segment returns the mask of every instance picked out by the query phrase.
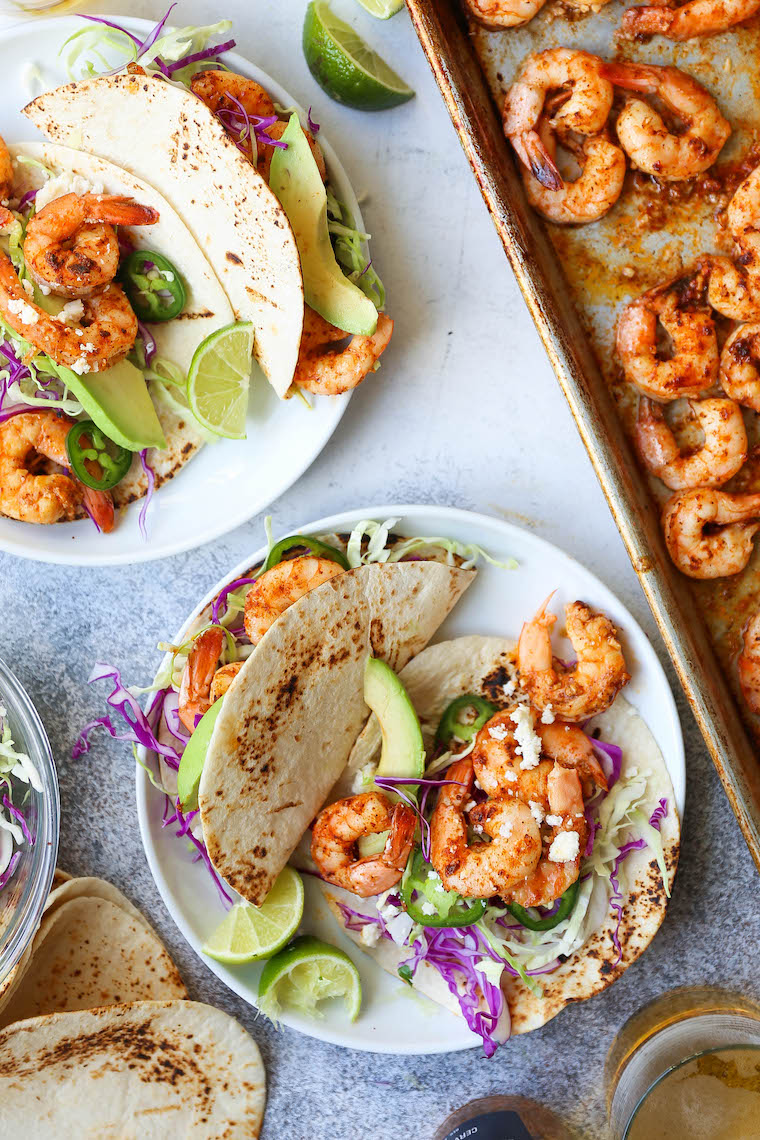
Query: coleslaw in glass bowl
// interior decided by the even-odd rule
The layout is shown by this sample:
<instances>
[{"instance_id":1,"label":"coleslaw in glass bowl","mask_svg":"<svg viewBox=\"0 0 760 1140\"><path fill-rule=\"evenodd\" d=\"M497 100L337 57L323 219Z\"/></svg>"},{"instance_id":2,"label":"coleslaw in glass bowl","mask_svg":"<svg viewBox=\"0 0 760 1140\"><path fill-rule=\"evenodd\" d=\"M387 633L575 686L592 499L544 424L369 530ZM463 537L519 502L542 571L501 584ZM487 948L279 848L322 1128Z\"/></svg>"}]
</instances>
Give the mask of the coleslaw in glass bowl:
<instances>
[{"instance_id":1,"label":"coleslaw in glass bowl","mask_svg":"<svg viewBox=\"0 0 760 1140\"><path fill-rule=\"evenodd\" d=\"M60 809L57 774L45 729L31 700L4 661L0 657L0 995L38 926L53 878L58 848Z\"/></svg>"}]
</instances>

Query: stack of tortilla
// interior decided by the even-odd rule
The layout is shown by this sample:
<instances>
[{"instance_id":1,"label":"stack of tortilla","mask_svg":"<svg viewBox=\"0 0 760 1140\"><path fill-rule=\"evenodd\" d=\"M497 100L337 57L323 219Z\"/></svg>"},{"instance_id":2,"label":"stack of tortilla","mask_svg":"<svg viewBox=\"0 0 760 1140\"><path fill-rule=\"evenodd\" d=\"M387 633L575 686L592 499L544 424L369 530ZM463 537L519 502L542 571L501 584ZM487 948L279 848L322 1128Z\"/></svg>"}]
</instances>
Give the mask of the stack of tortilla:
<instances>
[{"instance_id":1,"label":"stack of tortilla","mask_svg":"<svg viewBox=\"0 0 760 1140\"><path fill-rule=\"evenodd\" d=\"M4 1135L24 1134L29 1137L142 1138L191 1135L199 1137L258 1137L265 1105L265 1075L258 1047L236 1021L215 1008L191 1000L170 956L141 912L115 887L99 878L72 878L58 870L38 931L0 994L0 1100Z\"/></svg>"}]
</instances>

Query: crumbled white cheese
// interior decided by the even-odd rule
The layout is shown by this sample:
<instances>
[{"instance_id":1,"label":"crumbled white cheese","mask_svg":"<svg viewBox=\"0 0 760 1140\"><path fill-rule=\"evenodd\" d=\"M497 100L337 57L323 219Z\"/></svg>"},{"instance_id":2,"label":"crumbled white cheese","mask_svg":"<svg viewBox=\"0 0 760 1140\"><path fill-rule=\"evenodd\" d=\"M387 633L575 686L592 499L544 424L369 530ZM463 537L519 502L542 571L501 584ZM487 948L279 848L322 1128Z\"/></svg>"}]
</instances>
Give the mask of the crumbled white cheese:
<instances>
[{"instance_id":1,"label":"crumbled white cheese","mask_svg":"<svg viewBox=\"0 0 760 1140\"><path fill-rule=\"evenodd\" d=\"M555 716L551 704L547 704L541 715L541 722L544 724L552 724L555 720Z\"/></svg>"},{"instance_id":2,"label":"crumbled white cheese","mask_svg":"<svg viewBox=\"0 0 760 1140\"><path fill-rule=\"evenodd\" d=\"M546 815L545 820L548 826L553 827L557 827L561 826L563 817L559 815Z\"/></svg>"},{"instance_id":3,"label":"crumbled white cheese","mask_svg":"<svg viewBox=\"0 0 760 1140\"><path fill-rule=\"evenodd\" d=\"M544 811L539 803L531 800L529 803L529 809L536 823L539 825L544 821Z\"/></svg>"},{"instance_id":4,"label":"crumbled white cheese","mask_svg":"<svg viewBox=\"0 0 760 1140\"><path fill-rule=\"evenodd\" d=\"M573 860L579 855L579 837L577 832L573 831L565 831L557 835L553 841L549 850L548 859L553 862L565 862Z\"/></svg>"},{"instance_id":5,"label":"crumbled white cheese","mask_svg":"<svg viewBox=\"0 0 760 1140\"><path fill-rule=\"evenodd\" d=\"M96 352L96 346L89 342L83 342L81 346L84 352L91 354Z\"/></svg>"},{"instance_id":6,"label":"crumbled white cheese","mask_svg":"<svg viewBox=\"0 0 760 1140\"><path fill-rule=\"evenodd\" d=\"M506 769L503 774L505 780L509 782L517 782L518 778L517 773L510 769Z\"/></svg>"},{"instance_id":7,"label":"crumbled white cheese","mask_svg":"<svg viewBox=\"0 0 760 1140\"><path fill-rule=\"evenodd\" d=\"M67 302L63 307L61 311L53 318L61 323L72 323L80 321L84 315L84 305L82 299L78 299Z\"/></svg>"},{"instance_id":8,"label":"crumbled white cheese","mask_svg":"<svg viewBox=\"0 0 760 1140\"><path fill-rule=\"evenodd\" d=\"M34 288L32 282L27 279L23 279L21 282L23 288L29 298L33 300L34 298Z\"/></svg>"},{"instance_id":9,"label":"crumbled white cheese","mask_svg":"<svg viewBox=\"0 0 760 1140\"><path fill-rule=\"evenodd\" d=\"M474 800L470 800L464 807L464 812L470 812L475 808L476 804Z\"/></svg>"},{"instance_id":10,"label":"crumbled white cheese","mask_svg":"<svg viewBox=\"0 0 760 1140\"><path fill-rule=\"evenodd\" d=\"M414 924L409 915L404 912L400 914L387 923L387 931L393 941L400 946L405 945Z\"/></svg>"},{"instance_id":11,"label":"crumbled white cheese","mask_svg":"<svg viewBox=\"0 0 760 1140\"><path fill-rule=\"evenodd\" d=\"M51 178L38 190L35 200L36 213L39 213L46 205L68 193L73 193L80 195L91 193L98 194L103 193L104 188L102 183L92 183L78 175L73 175L69 172L64 172Z\"/></svg>"},{"instance_id":12,"label":"crumbled white cheese","mask_svg":"<svg viewBox=\"0 0 760 1140\"><path fill-rule=\"evenodd\" d=\"M532 769L537 766L540 760L541 742L534 730L533 723L533 715L530 708L527 704L521 704L510 714L510 718L515 724L515 735L517 742L516 752L523 757L519 765L522 770Z\"/></svg>"},{"instance_id":13,"label":"crumbled white cheese","mask_svg":"<svg viewBox=\"0 0 760 1140\"><path fill-rule=\"evenodd\" d=\"M483 827L477 824L473 826L474 833L481 834L483 833Z\"/></svg>"},{"instance_id":14,"label":"crumbled white cheese","mask_svg":"<svg viewBox=\"0 0 760 1140\"><path fill-rule=\"evenodd\" d=\"M429 870L427 874L427 880L437 880L438 876L437 872L433 870Z\"/></svg>"},{"instance_id":15,"label":"crumbled white cheese","mask_svg":"<svg viewBox=\"0 0 760 1140\"><path fill-rule=\"evenodd\" d=\"M175 276L173 272L166 270L161 270L161 274L167 282L172 282L175 280Z\"/></svg>"},{"instance_id":16,"label":"crumbled white cheese","mask_svg":"<svg viewBox=\"0 0 760 1140\"><path fill-rule=\"evenodd\" d=\"M498 741L502 741L506 739L510 731L506 725L498 724L488 728L489 736Z\"/></svg>"},{"instance_id":17,"label":"crumbled white cheese","mask_svg":"<svg viewBox=\"0 0 760 1140\"><path fill-rule=\"evenodd\" d=\"M21 323L27 325L37 324L38 319L38 315L34 308L26 301L19 299L17 300L13 299L7 302L8 311L20 317Z\"/></svg>"},{"instance_id":18,"label":"crumbled white cheese","mask_svg":"<svg viewBox=\"0 0 760 1140\"><path fill-rule=\"evenodd\" d=\"M479 790L482 791L482 787L477 778L475 778L474 783L474 787Z\"/></svg>"},{"instance_id":19,"label":"crumbled white cheese","mask_svg":"<svg viewBox=\"0 0 760 1140\"><path fill-rule=\"evenodd\" d=\"M82 356L70 366L72 371L79 375L83 375L89 373L91 369L90 365L86 358Z\"/></svg>"},{"instance_id":20,"label":"crumbled white cheese","mask_svg":"<svg viewBox=\"0 0 760 1140\"><path fill-rule=\"evenodd\" d=\"M361 942L366 945L371 947L376 945L379 940L381 934L381 930L379 925L375 923L371 923L362 927L360 937Z\"/></svg>"},{"instance_id":21,"label":"crumbled white cheese","mask_svg":"<svg viewBox=\"0 0 760 1140\"><path fill-rule=\"evenodd\" d=\"M429 916L437 913L435 906L430 902L426 900L421 904L420 909L422 913Z\"/></svg>"},{"instance_id":22,"label":"crumbled white cheese","mask_svg":"<svg viewBox=\"0 0 760 1140\"><path fill-rule=\"evenodd\" d=\"M503 692L507 698L511 697L515 691L517 686L516 682L513 678L503 685Z\"/></svg>"},{"instance_id":23,"label":"crumbled white cheese","mask_svg":"<svg viewBox=\"0 0 760 1140\"><path fill-rule=\"evenodd\" d=\"M513 823L510 819L506 821L502 822L499 828L499 835L503 838L507 839L511 836L513 829Z\"/></svg>"},{"instance_id":24,"label":"crumbled white cheese","mask_svg":"<svg viewBox=\"0 0 760 1140\"><path fill-rule=\"evenodd\" d=\"M51 288L39 281L37 284L40 291L44 296L48 296L51 292Z\"/></svg>"}]
</instances>

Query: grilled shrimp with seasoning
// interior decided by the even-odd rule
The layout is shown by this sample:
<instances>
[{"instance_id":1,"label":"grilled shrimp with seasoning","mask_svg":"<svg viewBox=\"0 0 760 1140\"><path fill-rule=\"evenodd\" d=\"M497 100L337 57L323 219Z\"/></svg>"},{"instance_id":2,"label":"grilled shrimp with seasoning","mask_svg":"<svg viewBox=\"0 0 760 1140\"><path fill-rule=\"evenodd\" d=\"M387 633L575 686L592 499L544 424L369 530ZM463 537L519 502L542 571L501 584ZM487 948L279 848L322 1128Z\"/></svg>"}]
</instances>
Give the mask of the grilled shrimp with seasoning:
<instances>
[{"instance_id":1,"label":"grilled shrimp with seasoning","mask_svg":"<svg viewBox=\"0 0 760 1140\"><path fill-rule=\"evenodd\" d=\"M712 256L707 261L709 268L708 301L713 308L723 315L737 321L751 321L760 318L760 165L738 187L726 209L726 223L736 245L736 257Z\"/></svg>"},{"instance_id":2,"label":"grilled shrimp with seasoning","mask_svg":"<svg viewBox=\"0 0 760 1140\"><path fill-rule=\"evenodd\" d=\"M464 0L464 6L468 14L482 26L490 30L498 30L502 28L520 26L530 21L545 5L546 0Z\"/></svg>"},{"instance_id":3,"label":"grilled shrimp with seasoning","mask_svg":"<svg viewBox=\"0 0 760 1140\"><path fill-rule=\"evenodd\" d=\"M601 218L615 205L622 191L627 167L624 151L614 144L606 131L578 142L568 135L560 144L573 155L580 169L578 177L573 180L564 179L559 189L548 188L534 176L531 170L521 164L520 169L528 200L535 209L549 220L557 224L578 225L592 222ZM542 117L537 128L545 153L556 167L557 139L546 117Z\"/></svg>"},{"instance_id":4,"label":"grilled shrimp with seasoning","mask_svg":"<svg viewBox=\"0 0 760 1140\"><path fill-rule=\"evenodd\" d=\"M66 437L75 421L54 411L36 411L13 416L0 425L0 512L19 521L40 524L50 524L75 518L81 505L85 505L102 531L111 532L114 524L113 500L108 492L94 490L65 472L41 474L32 470L38 457L68 469L69 461L66 449Z\"/></svg>"},{"instance_id":5,"label":"grilled shrimp with seasoning","mask_svg":"<svg viewBox=\"0 0 760 1140\"><path fill-rule=\"evenodd\" d=\"M430 823L431 832L430 859L446 889L458 891L465 898L489 898L495 895L503 895L535 870L541 855L541 838L539 828L528 807L518 799L491 798L469 810L469 822L491 838L491 843L468 843L468 825L466 816L474 782L473 757L468 756L454 762L447 771L447 779L457 782L440 788Z\"/></svg>"},{"instance_id":6,"label":"grilled shrimp with seasoning","mask_svg":"<svg viewBox=\"0 0 760 1140\"><path fill-rule=\"evenodd\" d=\"M705 579L727 576L739 573L747 564L751 555L753 539L760 526L760 494L732 494L708 488L698 488L674 494L664 505L662 518L666 544L672 560L683 573L692 578Z\"/></svg>"},{"instance_id":7,"label":"grilled shrimp with seasoning","mask_svg":"<svg viewBox=\"0 0 760 1140\"><path fill-rule=\"evenodd\" d=\"M361 897L370 897L390 889L400 881L413 845L416 822L415 812L408 805L401 803L392 805L386 796L376 790L339 800L319 812L312 831L311 856L324 879ZM357 845L360 838L386 832L390 833L381 853L363 858L358 857Z\"/></svg>"},{"instance_id":8,"label":"grilled shrimp with seasoning","mask_svg":"<svg viewBox=\"0 0 760 1140\"><path fill-rule=\"evenodd\" d=\"M680 5L672 6L661 1L653 4L629 8L624 14L621 27L624 34L632 38L639 38L658 34L677 41L712 35L726 30L754 16L760 8L760 0L690 0Z\"/></svg>"},{"instance_id":9,"label":"grilled shrimp with seasoning","mask_svg":"<svg viewBox=\"0 0 760 1140\"><path fill-rule=\"evenodd\" d=\"M47 353L55 362L81 372L96 372L109 368L125 357L134 344L137 334L137 319L120 285L112 283L101 293L82 299L83 315L79 324L68 325L45 312L28 297L9 258L0 251L0 313L4 322L37 350Z\"/></svg>"},{"instance_id":10,"label":"grilled shrimp with seasoning","mask_svg":"<svg viewBox=\"0 0 760 1140\"><path fill-rule=\"evenodd\" d=\"M226 70L213 69L197 72L190 81L191 89L222 123L227 131L238 139L241 149L255 166L258 160L258 141L253 129L243 138L246 116L256 119L276 116L275 105L266 90L253 80Z\"/></svg>"},{"instance_id":11,"label":"grilled shrimp with seasoning","mask_svg":"<svg viewBox=\"0 0 760 1140\"><path fill-rule=\"evenodd\" d=\"M680 181L692 178L711 166L731 133L731 126L721 113L712 95L692 77L677 68L619 62L601 64L601 74L614 85L629 90L656 95L685 124L685 129L676 134L668 130L661 115L646 100L628 99L617 120L618 139L636 167L662 180Z\"/></svg>"},{"instance_id":12,"label":"grilled shrimp with seasoning","mask_svg":"<svg viewBox=\"0 0 760 1140\"><path fill-rule=\"evenodd\" d=\"M137 203L129 197L114 195L69 193L51 201L28 221L23 246L24 260L29 273L38 284L56 295L71 298L85 298L101 290L114 279L118 271L120 254L115 226L147 226L155 224L160 218L156 209Z\"/></svg>"},{"instance_id":13,"label":"grilled shrimp with seasoning","mask_svg":"<svg viewBox=\"0 0 760 1140\"><path fill-rule=\"evenodd\" d=\"M705 274L701 268L695 274L664 283L648 291L625 307L618 321L616 336L616 349L627 379L644 394L656 400L667 402L683 397L697 397L718 382L719 356L715 325L710 309L704 302ZM660 325L670 339L673 351L667 356L661 352L658 339Z\"/></svg>"},{"instance_id":14,"label":"grilled shrimp with seasoning","mask_svg":"<svg viewBox=\"0 0 760 1140\"><path fill-rule=\"evenodd\" d=\"M579 878L581 858L584 854L588 835L588 826L584 813L584 803L579 775L576 771L555 764L547 779L547 793L550 812L546 821L550 829L544 844L546 851L531 874L509 892L508 899L522 906L549 906L564 893Z\"/></svg>"},{"instance_id":15,"label":"grilled shrimp with seasoning","mask_svg":"<svg viewBox=\"0 0 760 1140\"><path fill-rule=\"evenodd\" d=\"M571 602L565 608L567 634L577 655L576 664L566 667L552 655L551 632L557 620L556 615L547 611L551 594L541 606L534 618L524 624L518 641L517 662L521 684L538 710L551 709L556 716L571 722L585 720L607 709L617 694L630 679L614 625L604 614L594 611L582 601Z\"/></svg>"},{"instance_id":16,"label":"grilled shrimp with seasoning","mask_svg":"<svg viewBox=\"0 0 760 1140\"><path fill-rule=\"evenodd\" d=\"M297 386L315 394L328 395L339 395L356 387L372 370L391 340L394 323L385 313L378 313L376 333L367 336L348 334L328 322L312 309L306 305L299 355L293 379ZM350 336L349 342L344 348L333 347Z\"/></svg>"},{"instance_id":17,"label":"grilled shrimp with seasoning","mask_svg":"<svg viewBox=\"0 0 760 1140\"><path fill-rule=\"evenodd\" d=\"M258 643L273 623L292 605L307 593L345 571L339 564L328 558L306 555L279 562L257 578L246 595L244 615L244 625L247 636L254 645Z\"/></svg>"},{"instance_id":18,"label":"grilled shrimp with seasoning","mask_svg":"<svg viewBox=\"0 0 760 1140\"><path fill-rule=\"evenodd\" d=\"M567 98L557 100L547 124L554 130L562 132L564 138L571 132L585 136L595 136L604 130L612 105L614 86L601 76L601 60L589 53L562 48L553 48L528 56L506 96L502 115L504 132L523 164L540 184L551 191L562 190L563 179L538 130L550 92L562 92Z\"/></svg>"},{"instance_id":19,"label":"grilled shrimp with seasoning","mask_svg":"<svg viewBox=\"0 0 760 1140\"><path fill-rule=\"evenodd\" d=\"M14 176L10 154L4 139L0 135L0 203L3 199L8 200L12 195Z\"/></svg>"},{"instance_id":20,"label":"grilled shrimp with seasoning","mask_svg":"<svg viewBox=\"0 0 760 1140\"><path fill-rule=\"evenodd\" d=\"M738 326L730 335L724 345L720 359L720 381L726 395L740 404L760 413L760 322L753 322Z\"/></svg>"},{"instance_id":21,"label":"grilled shrimp with seasoning","mask_svg":"<svg viewBox=\"0 0 760 1140\"><path fill-rule=\"evenodd\" d=\"M749 621L742 633L742 649L738 657L737 664L739 680L743 696L748 706L753 713L760 714L760 613L756 613Z\"/></svg>"},{"instance_id":22,"label":"grilled shrimp with seasoning","mask_svg":"<svg viewBox=\"0 0 760 1140\"><path fill-rule=\"evenodd\" d=\"M244 663L240 661L232 662L220 667L219 662L225 643L225 632L221 626L211 626L199 634L194 640L187 658L181 681L178 702L178 715L189 732L193 733L199 720L218 699L226 693Z\"/></svg>"},{"instance_id":23,"label":"grilled shrimp with seasoning","mask_svg":"<svg viewBox=\"0 0 760 1140\"><path fill-rule=\"evenodd\" d=\"M683 454L660 406L643 396L640 400L634 438L637 450L645 466L672 490L682 490L695 487L717 487L727 482L742 466L747 458L748 442L741 410L735 400L718 398L689 401L689 408L698 421L704 434L704 443L695 449Z\"/></svg>"}]
</instances>

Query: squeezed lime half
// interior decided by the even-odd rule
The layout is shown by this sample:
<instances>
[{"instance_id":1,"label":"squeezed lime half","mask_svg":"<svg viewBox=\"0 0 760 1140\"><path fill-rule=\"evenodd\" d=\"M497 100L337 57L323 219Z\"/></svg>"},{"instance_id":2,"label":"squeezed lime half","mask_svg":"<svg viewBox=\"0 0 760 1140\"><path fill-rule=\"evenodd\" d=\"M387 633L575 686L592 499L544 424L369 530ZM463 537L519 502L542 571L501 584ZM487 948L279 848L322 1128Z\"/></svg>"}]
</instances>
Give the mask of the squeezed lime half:
<instances>
[{"instance_id":1,"label":"squeezed lime half","mask_svg":"<svg viewBox=\"0 0 760 1140\"><path fill-rule=\"evenodd\" d=\"M300 936L267 962L260 977L258 995L259 1009L275 1021L283 1008L297 1009L311 1016L321 1016L318 1006L325 1001L343 998L349 1021L355 1021L361 1008L361 984L358 970L350 958L343 951L312 936Z\"/></svg>"}]
</instances>

